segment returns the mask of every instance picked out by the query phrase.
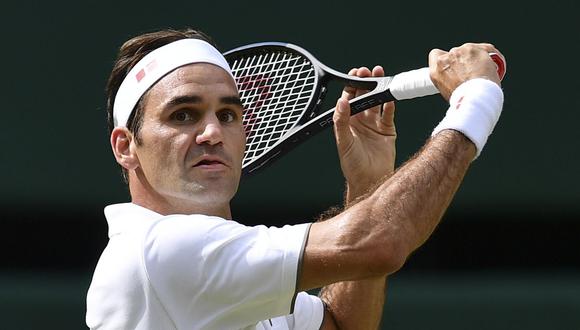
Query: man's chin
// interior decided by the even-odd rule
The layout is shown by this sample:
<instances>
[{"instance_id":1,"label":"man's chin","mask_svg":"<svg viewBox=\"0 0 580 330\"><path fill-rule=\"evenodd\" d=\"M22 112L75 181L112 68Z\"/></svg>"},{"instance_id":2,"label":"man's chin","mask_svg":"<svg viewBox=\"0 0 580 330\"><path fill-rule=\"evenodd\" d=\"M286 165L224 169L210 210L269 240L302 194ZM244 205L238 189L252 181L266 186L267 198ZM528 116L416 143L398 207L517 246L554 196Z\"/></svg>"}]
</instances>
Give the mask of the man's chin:
<instances>
[{"instance_id":1,"label":"man's chin","mask_svg":"<svg viewBox=\"0 0 580 330\"><path fill-rule=\"evenodd\" d=\"M237 185L232 185L231 180L225 181L219 180L219 178L208 178L199 183L199 181L192 183L186 185L184 193L188 199L194 202L202 202L208 204L219 204L228 203L233 197L237 189Z\"/></svg>"}]
</instances>

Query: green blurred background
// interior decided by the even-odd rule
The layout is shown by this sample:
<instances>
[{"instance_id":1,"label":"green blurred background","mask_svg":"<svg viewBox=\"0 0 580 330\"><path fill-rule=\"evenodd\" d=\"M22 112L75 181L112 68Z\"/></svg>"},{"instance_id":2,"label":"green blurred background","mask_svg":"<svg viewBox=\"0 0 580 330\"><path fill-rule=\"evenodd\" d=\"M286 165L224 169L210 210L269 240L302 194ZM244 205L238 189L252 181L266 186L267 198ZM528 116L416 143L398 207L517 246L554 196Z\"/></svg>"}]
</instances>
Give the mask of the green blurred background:
<instances>
[{"instance_id":1,"label":"green blurred background","mask_svg":"<svg viewBox=\"0 0 580 330\"><path fill-rule=\"evenodd\" d=\"M29 1L3 4L2 64L5 79L0 80L3 102L0 202L2 233L0 276L0 317L3 329L76 329L84 327L85 295L95 263L107 240L103 206L129 200L110 150L106 129L104 86L119 45L136 34L162 28L196 27L211 35L223 51L251 42L284 41L298 44L335 69L345 71L354 66L382 64L390 74L425 66L430 48L448 49L468 41L494 43L508 59L508 72L503 84L506 98L503 115L481 158L473 165L445 218L429 242L412 256L403 270L390 279L383 329L580 329L580 174L578 127L580 120L577 77L580 40L580 5L573 0L537 3L357 1L144 1L136 2L107 1L61 2ZM320 134L256 176L244 180L233 205L235 218L244 223L276 225L309 221L325 209L341 203L343 186L331 130ZM399 103L397 107L398 163L405 161L421 146L445 111L445 102L437 96ZM335 102L331 95L327 107Z\"/></svg>"}]
</instances>

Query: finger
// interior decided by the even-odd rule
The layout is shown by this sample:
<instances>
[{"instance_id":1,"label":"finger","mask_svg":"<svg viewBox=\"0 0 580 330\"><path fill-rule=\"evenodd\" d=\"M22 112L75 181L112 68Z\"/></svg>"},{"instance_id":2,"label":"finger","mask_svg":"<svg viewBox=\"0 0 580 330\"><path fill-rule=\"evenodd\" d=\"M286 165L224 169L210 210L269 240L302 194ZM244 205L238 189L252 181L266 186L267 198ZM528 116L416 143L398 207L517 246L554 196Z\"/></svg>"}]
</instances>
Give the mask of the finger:
<instances>
[{"instance_id":1,"label":"finger","mask_svg":"<svg viewBox=\"0 0 580 330\"><path fill-rule=\"evenodd\" d=\"M376 121L379 117L376 117L381 115L381 111L382 105L379 105L374 107L363 112L366 118L367 117L372 116ZM383 67L378 65L372 68L371 75L373 77L383 77L385 73Z\"/></svg>"},{"instance_id":2,"label":"finger","mask_svg":"<svg viewBox=\"0 0 580 330\"><path fill-rule=\"evenodd\" d=\"M339 150L343 146L349 145L352 139L352 135L350 129L349 121L351 112L350 105L345 98L338 99L335 111L333 115L334 126L335 136Z\"/></svg>"},{"instance_id":3,"label":"finger","mask_svg":"<svg viewBox=\"0 0 580 330\"><path fill-rule=\"evenodd\" d=\"M437 68L437 66L442 64L442 59L448 55L449 53L444 51L440 49L432 49L429 54L428 57L429 66L431 70L432 71Z\"/></svg>"},{"instance_id":4,"label":"finger","mask_svg":"<svg viewBox=\"0 0 580 330\"><path fill-rule=\"evenodd\" d=\"M341 97L346 99L349 100L355 97L356 92L356 88L350 86L346 86L343 90ZM348 75L356 76L358 71L358 69L356 68L352 68L348 73Z\"/></svg>"},{"instance_id":5,"label":"finger","mask_svg":"<svg viewBox=\"0 0 580 330\"><path fill-rule=\"evenodd\" d=\"M382 124L388 128L392 128L393 132L388 132L393 135L396 134L394 130L395 126L394 124L395 104L394 102L389 102L384 104L383 104L381 117L380 120L381 124Z\"/></svg>"},{"instance_id":6,"label":"finger","mask_svg":"<svg viewBox=\"0 0 580 330\"><path fill-rule=\"evenodd\" d=\"M357 74L358 77L367 77L371 76L372 73L370 69L366 67L362 67L358 69Z\"/></svg>"},{"instance_id":7,"label":"finger","mask_svg":"<svg viewBox=\"0 0 580 330\"><path fill-rule=\"evenodd\" d=\"M502 54L500 52L493 44L489 43L475 43L477 44L473 44L476 46L483 49L484 50L488 52L486 53L498 53Z\"/></svg>"},{"instance_id":8,"label":"finger","mask_svg":"<svg viewBox=\"0 0 580 330\"><path fill-rule=\"evenodd\" d=\"M379 105L354 115L355 118L363 120L371 120L376 121L380 120L381 109L381 105ZM376 66L371 70L365 67L361 68L358 75L360 77L370 77L368 76L376 77L380 77L384 76L384 69L380 66ZM361 95L369 91L362 90L356 95Z\"/></svg>"},{"instance_id":9,"label":"finger","mask_svg":"<svg viewBox=\"0 0 580 330\"><path fill-rule=\"evenodd\" d=\"M356 75L361 78L370 77L372 74L371 70L366 67L363 67L359 68ZM368 92L368 90L357 89L355 95L357 97Z\"/></svg>"},{"instance_id":10,"label":"finger","mask_svg":"<svg viewBox=\"0 0 580 330\"><path fill-rule=\"evenodd\" d=\"M482 57L491 53L496 53L502 57L503 55L493 44L489 43L466 43L461 46L452 48L449 52L458 56L462 53L479 52Z\"/></svg>"},{"instance_id":11,"label":"finger","mask_svg":"<svg viewBox=\"0 0 580 330\"><path fill-rule=\"evenodd\" d=\"M432 49L428 55L429 69L431 78L437 87L437 80L433 79L436 75L446 70L450 67L452 53L444 51L440 49Z\"/></svg>"},{"instance_id":12,"label":"finger","mask_svg":"<svg viewBox=\"0 0 580 330\"><path fill-rule=\"evenodd\" d=\"M383 77L385 74L385 72L382 66L376 65L372 70L372 76L375 77Z\"/></svg>"},{"instance_id":13,"label":"finger","mask_svg":"<svg viewBox=\"0 0 580 330\"><path fill-rule=\"evenodd\" d=\"M348 127L351 113L350 105L347 100L343 98L339 98L333 115L333 119L335 126L339 128Z\"/></svg>"},{"instance_id":14,"label":"finger","mask_svg":"<svg viewBox=\"0 0 580 330\"><path fill-rule=\"evenodd\" d=\"M476 45L482 48L489 54L494 53L498 55L503 63L504 71L505 69L506 61L505 56L500 52L502 51L498 50L496 46L490 43L480 43ZM505 70L503 73L505 74ZM503 76L499 78L503 78Z\"/></svg>"},{"instance_id":15,"label":"finger","mask_svg":"<svg viewBox=\"0 0 580 330\"><path fill-rule=\"evenodd\" d=\"M466 43L460 47L456 48L454 52L450 51L451 54L455 54L459 58L463 56L467 58L473 58L475 57L482 61L488 62L488 66L489 64L491 69L492 62L494 62L494 66L498 75L497 79L501 80L505 71L505 57L501 53L493 44L489 43ZM499 60L494 58L495 55L499 56ZM500 62L502 63L497 63L496 60ZM492 79L493 81L498 80L496 79ZM495 54L492 57L491 54Z\"/></svg>"}]
</instances>

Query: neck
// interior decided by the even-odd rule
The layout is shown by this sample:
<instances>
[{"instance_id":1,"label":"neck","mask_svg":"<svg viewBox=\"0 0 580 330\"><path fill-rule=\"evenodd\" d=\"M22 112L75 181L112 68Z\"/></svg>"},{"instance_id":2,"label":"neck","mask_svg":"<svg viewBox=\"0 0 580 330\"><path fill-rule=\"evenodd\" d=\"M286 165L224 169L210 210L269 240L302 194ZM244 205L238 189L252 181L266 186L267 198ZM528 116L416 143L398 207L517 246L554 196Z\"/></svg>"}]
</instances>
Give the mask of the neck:
<instances>
[{"instance_id":1,"label":"neck","mask_svg":"<svg viewBox=\"0 0 580 330\"><path fill-rule=\"evenodd\" d=\"M189 215L194 214L200 214L210 216L215 216L231 220L231 211L229 205L221 206L213 206L201 204L194 204L190 201L184 199L182 202L176 201L170 202L166 199L162 200L152 200L145 198L142 196L137 196L132 193L132 203L139 205L162 215L181 214Z\"/></svg>"}]
</instances>

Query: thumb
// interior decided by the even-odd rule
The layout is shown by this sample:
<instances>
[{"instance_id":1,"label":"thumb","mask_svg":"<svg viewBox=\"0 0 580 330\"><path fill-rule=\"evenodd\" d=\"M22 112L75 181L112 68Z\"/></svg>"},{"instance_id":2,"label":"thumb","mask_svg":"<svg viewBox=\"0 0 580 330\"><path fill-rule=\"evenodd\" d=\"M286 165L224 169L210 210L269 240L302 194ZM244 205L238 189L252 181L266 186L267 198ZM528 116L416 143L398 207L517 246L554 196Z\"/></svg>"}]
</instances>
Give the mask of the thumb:
<instances>
[{"instance_id":1,"label":"thumb","mask_svg":"<svg viewBox=\"0 0 580 330\"><path fill-rule=\"evenodd\" d=\"M334 125L335 136L337 145L341 151L341 146L345 147L345 146L349 145L352 138L352 134L350 130L350 116L351 112L350 105L345 98L338 98L337 103L333 117Z\"/></svg>"}]
</instances>

